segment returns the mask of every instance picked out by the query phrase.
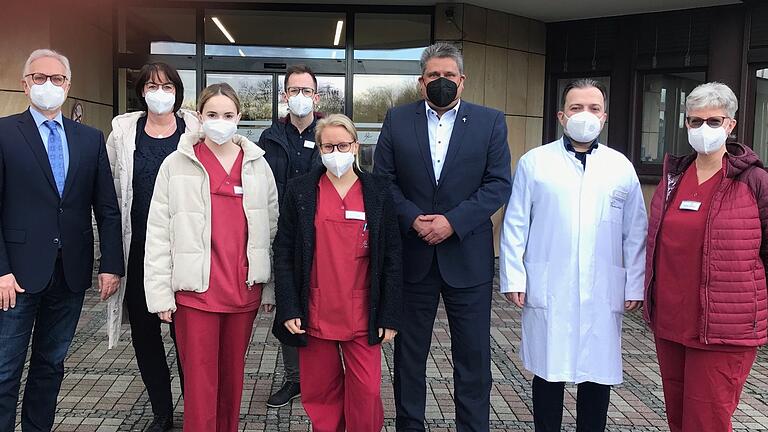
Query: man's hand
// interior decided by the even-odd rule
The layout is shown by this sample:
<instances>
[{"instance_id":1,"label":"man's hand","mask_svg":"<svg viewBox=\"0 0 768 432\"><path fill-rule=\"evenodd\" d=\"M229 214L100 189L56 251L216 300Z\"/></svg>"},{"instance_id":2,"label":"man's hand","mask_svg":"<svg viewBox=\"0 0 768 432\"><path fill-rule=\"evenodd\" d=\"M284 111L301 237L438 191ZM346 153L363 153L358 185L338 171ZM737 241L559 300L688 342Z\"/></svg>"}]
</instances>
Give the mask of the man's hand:
<instances>
[{"instance_id":1,"label":"man's hand","mask_svg":"<svg viewBox=\"0 0 768 432\"><path fill-rule=\"evenodd\" d=\"M517 306L521 308L524 307L526 294L523 292L511 292L509 293L504 293L504 295L508 301L512 302L513 303Z\"/></svg>"},{"instance_id":2,"label":"man's hand","mask_svg":"<svg viewBox=\"0 0 768 432\"><path fill-rule=\"evenodd\" d=\"M397 331L392 329L388 329L380 328L378 330L378 336L381 338L383 335L383 340L381 341L385 343L393 341L396 335L397 335Z\"/></svg>"},{"instance_id":3,"label":"man's hand","mask_svg":"<svg viewBox=\"0 0 768 432\"><path fill-rule=\"evenodd\" d=\"M288 330L291 334L302 334L306 333L306 331L301 329L301 319L297 318L296 318L284 322L284 325Z\"/></svg>"},{"instance_id":4,"label":"man's hand","mask_svg":"<svg viewBox=\"0 0 768 432\"><path fill-rule=\"evenodd\" d=\"M430 224L420 219L425 215L421 215L414 220L412 227L419 237L422 238L429 232L429 228Z\"/></svg>"},{"instance_id":5,"label":"man's hand","mask_svg":"<svg viewBox=\"0 0 768 432\"><path fill-rule=\"evenodd\" d=\"M422 215L416 219L428 223L428 231L421 236L424 241L431 245L437 245L453 235L454 231L448 220L442 215Z\"/></svg>"},{"instance_id":6,"label":"man's hand","mask_svg":"<svg viewBox=\"0 0 768 432\"><path fill-rule=\"evenodd\" d=\"M158 316L160 320L167 323L171 323L172 321L172 312L173 311L170 310L166 311L157 313Z\"/></svg>"},{"instance_id":7,"label":"man's hand","mask_svg":"<svg viewBox=\"0 0 768 432\"><path fill-rule=\"evenodd\" d=\"M9 308L15 308L17 293L21 293L26 292L18 284L13 274L0 275L0 307L4 311L8 311Z\"/></svg>"},{"instance_id":8,"label":"man's hand","mask_svg":"<svg viewBox=\"0 0 768 432\"><path fill-rule=\"evenodd\" d=\"M261 307L263 312L269 313L273 311L275 306L274 304L268 304L266 303L261 305L263 306Z\"/></svg>"},{"instance_id":9,"label":"man's hand","mask_svg":"<svg viewBox=\"0 0 768 432\"><path fill-rule=\"evenodd\" d=\"M629 312L637 310L641 308L643 304L643 301L625 301L625 309L628 313Z\"/></svg>"},{"instance_id":10,"label":"man's hand","mask_svg":"<svg viewBox=\"0 0 768 432\"><path fill-rule=\"evenodd\" d=\"M98 283L99 287L100 297L102 301L106 300L114 294L118 289L120 285L120 276L112 274L106 273L99 273L98 276Z\"/></svg>"}]
</instances>

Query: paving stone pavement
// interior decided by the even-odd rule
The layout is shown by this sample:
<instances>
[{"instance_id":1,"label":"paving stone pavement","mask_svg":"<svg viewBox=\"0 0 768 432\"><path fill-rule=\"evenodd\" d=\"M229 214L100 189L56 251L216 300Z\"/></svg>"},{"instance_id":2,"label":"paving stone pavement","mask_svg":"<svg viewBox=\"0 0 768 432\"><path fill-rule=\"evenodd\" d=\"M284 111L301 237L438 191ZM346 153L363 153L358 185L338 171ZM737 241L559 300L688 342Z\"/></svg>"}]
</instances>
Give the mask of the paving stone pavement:
<instances>
[{"instance_id":1,"label":"paving stone pavement","mask_svg":"<svg viewBox=\"0 0 768 432\"><path fill-rule=\"evenodd\" d=\"M55 431L142 431L151 420L151 408L136 365L127 324L119 346L107 351L105 304L99 302L96 290L89 290L76 335L66 362L66 372L59 398ZM625 384L615 387L611 400L608 431L666 431L662 388L652 340L638 313L625 317L623 350L624 354ZM492 371L494 382L491 395L491 431L532 430L530 374L524 371L517 353L520 337L520 312L495 292L493 299L492 322ZM282 382L282 365L277 342L269 331L273 315L260 313L254 328L246 363L244 392L241 407L240 431L310 431L311 427L299 401L280 409L267 409L265 402L271 392L279 388ZM429 430L444 432L455 430L449 331L446 315L441 306L434 328L431 353L427 369L428 394L426 414ZM768 430L768 349L761 349L746 385L734 421L734 431ZM382 363L384 373L382 390L386 414L385 431L394 431L394 407L391 383L392 345L385 345ZM181 431L183 404L179 395L179 381L175 371L175 355L166 329L165 340L173 375L173 390L176 397L176 430ZM564 430L575 431L575 386L568 386L565 401Z\"/></svg>"}]
</instances>

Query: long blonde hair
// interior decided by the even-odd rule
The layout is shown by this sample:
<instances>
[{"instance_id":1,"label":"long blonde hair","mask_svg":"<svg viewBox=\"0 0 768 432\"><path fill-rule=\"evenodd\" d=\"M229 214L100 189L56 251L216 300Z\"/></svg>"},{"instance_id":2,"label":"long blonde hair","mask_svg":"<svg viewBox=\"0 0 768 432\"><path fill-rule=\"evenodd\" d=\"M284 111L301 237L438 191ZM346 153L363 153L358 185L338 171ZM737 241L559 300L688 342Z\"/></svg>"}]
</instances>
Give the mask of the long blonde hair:
<instances>
[{"instance_id":1,"label":"long blonde hair","mask_svg":"<svg viewBox=\"0 0 768 432\"><path fill-rule=\"evenodd\" d=\"M315 136L316 144L319 149L322 144L321 136L324 129L328 127L341 127L347 131L353 138L354 142L358 147L357 152L354 153L355 159L355 165L358 170L361 171L358 154L360 149L360 144L358 141L358 134L355 126L352 120L344 114L331 114L326 117L319 120L316 125L315 130L316 131Z\"/></svg>"}]
</instances>

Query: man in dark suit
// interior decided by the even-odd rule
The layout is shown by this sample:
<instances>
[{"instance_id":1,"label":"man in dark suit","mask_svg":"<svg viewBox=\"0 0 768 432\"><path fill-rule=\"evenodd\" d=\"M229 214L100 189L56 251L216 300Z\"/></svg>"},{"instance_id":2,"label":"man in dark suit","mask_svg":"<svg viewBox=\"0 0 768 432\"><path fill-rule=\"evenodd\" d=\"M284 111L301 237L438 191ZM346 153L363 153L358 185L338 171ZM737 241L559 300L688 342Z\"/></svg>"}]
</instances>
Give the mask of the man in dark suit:
<instances>
[{"instance_id":1,"label":"man in dark suit","mask_svg":"<svg viewBox=\"0 0 768 432\"><path fill-rule=\"evenodd\" d=\"M84 291L92 285L93 247L92 210L95 215L99 231L101 256L98 282L102 301L117 290L123 271L120 216L103 136L99 131L62 117L61 108L70 86L71 72L67 58L51 50L37 50L31 54L24 67L22 86L30 101L30 108L22 113L0 119L0 309L0 431L13 431L22 373L30 339L32 348L22 407L21 427L24 432L52 430L57 399L64 373L64 360L74 335L84 299Z\"/></svg>"},{"instance_id":2,"label":"man in dark suit","mask_svg":"<svg viewBox=\"0 0 768 432\"><path fill-rule=\"evenodd\" d=\"M420 90L425 100L389 110L385 119L374 156L374 172L394 176L393 187L403 241L404 290L403 301L405 309L402 329L395 342L395 365L394 386L397 414L396 425L397 431L424 431L426 388L425 376L434 320L441 294L449 320L454 376L457 431L489 431L490 363L490 310L494 269L493 231L490 217L508 200L511 190L511 169L504 113L460 100L464 81L462 56L456 47L445 43L438 43L425 49L421 57L422 75L419 79Z\"/></svg>"}]
</instances>

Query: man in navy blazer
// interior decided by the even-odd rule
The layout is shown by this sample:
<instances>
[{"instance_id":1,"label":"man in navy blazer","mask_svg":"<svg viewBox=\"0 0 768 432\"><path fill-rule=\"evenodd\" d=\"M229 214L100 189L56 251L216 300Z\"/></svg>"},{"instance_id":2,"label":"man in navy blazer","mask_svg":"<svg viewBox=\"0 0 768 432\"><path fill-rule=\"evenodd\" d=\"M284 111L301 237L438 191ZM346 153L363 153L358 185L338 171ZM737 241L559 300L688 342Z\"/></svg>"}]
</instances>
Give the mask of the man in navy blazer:
<instances>
[{"instance_id":1,"label":"man in navy blazer","mask_svg":"<svg viewBox=\"0 0 768 432\"><path fill-rule=\"evenodd\" d=\"M395 363L394 386L397 414L396 425L397 431L425 431L426 363L429 353L434 320L441 294L449 320L454 376L457 431L489 431L490 363L490 312L494 266L493 232L490 217L507 202L511 191L511 169L505 118L501 112L460 100L463 87L463 60L457 48L447 43L438 43L425 49L421 58L422 74L418 83L424 100L392 109L387 113L374 155L374 172L391 175L403 242L404 287L403 292L404 318L401 331L395 341Z\"/></svg>"},{"instance_id":2,"label":"man in navy blazer","mask_svg":"<svg viewBox=\"0 0 768 432\"><path fill-rule=\"evenodd\" d=\"M85 290L92 285L93 247L92 210L98 224L101 256L98 282L102 301L116 292L124 269L120 215L102 132L62 117L61 108L70 86L71 74L68 59L52 50L37 50L31 54L24 67L22 86L30 101L29 109L21 113L0 119L0 309L0 431L14 431L20 383L29 343L32 338L32 350L22 406L22 431L51 431L54 419L57 399L64 373L64 360L73 337L83 304Z\"/></svg>"}]
</instances>

